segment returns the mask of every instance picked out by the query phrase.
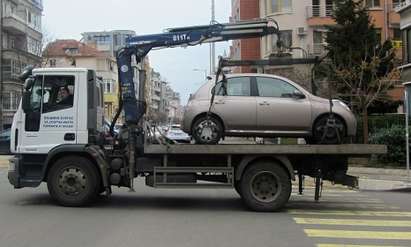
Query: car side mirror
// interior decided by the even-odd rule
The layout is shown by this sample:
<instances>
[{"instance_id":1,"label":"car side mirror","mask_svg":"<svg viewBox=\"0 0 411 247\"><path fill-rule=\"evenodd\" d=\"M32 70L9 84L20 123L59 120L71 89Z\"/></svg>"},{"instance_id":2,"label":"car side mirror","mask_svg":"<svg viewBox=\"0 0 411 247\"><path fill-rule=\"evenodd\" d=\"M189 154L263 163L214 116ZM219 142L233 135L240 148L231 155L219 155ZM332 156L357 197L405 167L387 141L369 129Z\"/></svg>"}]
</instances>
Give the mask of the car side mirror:
<instances>
[{"instance_id":1,"label":"car side mirror","mask_svg":"<svg viewBox=\"0 0 411 247\"><path fill-rule=\"evenodd\" d=\"M26 91L23 93L22 100L22 108L24 112L25 113L29 112L31 109L30 100L31 96L31 92L30 91Z\"/></svg>"},{"instance_id":2,"label":"car side mirror","mask_svg":"<svg viewBox=\"0 0 411 247\"><path fill-rule=\"evenodd\" d=\"M298 90L295 90L292 95L294 97L292 98L298 99L302 99L306 98L306 96Z\"/></svg>"}]
</instances>

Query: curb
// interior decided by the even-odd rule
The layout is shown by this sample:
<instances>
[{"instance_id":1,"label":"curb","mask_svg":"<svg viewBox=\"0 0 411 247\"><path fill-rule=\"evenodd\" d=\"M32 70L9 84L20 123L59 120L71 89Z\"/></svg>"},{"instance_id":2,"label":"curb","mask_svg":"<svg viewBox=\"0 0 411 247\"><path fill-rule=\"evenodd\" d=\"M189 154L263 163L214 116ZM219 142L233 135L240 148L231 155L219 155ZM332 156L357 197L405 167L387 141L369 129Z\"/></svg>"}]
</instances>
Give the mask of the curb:
<instances>
[{"instance_id":1,"label":"curb","mask_svg":"<svg viewBox=\"0 0 411 247\"><path fill-rule=\"evenodd\" d=\"M363 178L359 178L359 189L363 191L406 191L411 190L411 183L406 181L399 181L385 180L375 179Z\"/></svg>"}]
</instances>

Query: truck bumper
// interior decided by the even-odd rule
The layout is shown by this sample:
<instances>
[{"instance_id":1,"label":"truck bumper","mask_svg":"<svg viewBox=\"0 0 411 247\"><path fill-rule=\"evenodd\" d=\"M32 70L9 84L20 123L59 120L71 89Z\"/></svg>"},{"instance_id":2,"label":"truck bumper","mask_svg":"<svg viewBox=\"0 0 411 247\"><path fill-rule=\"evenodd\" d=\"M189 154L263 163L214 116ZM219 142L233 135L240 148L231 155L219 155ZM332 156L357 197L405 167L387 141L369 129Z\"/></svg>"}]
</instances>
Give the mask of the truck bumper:
<instances>
[{"instance_id":1,"label":"truck bumper","mask_svg":"<svg viewBox=\"0 0 411 247\"><path fill-rule=\"evenodd\" d=\"M9 161L8 179L10 183L10 184L14 186L14 188L18 189L26 187L38 187L41 183L41 179L31 179L23 177L21 171L22 171L23 159L21 156L13 156Z\"/></svg>"},{"instance_id":2,"label":"truck bumper","mask_svg":"<svg viewBox=\"0 0 411 247\"><path fill-rule=\"evenodd\" d=\"M11 184L16 188L21 188L20 183L20 175L18 171L19 171L19 164L21 163L21 159L19 157L15 156L9 160L8 181L9 179L10 184Z\"/></svg>"}]
</instances>

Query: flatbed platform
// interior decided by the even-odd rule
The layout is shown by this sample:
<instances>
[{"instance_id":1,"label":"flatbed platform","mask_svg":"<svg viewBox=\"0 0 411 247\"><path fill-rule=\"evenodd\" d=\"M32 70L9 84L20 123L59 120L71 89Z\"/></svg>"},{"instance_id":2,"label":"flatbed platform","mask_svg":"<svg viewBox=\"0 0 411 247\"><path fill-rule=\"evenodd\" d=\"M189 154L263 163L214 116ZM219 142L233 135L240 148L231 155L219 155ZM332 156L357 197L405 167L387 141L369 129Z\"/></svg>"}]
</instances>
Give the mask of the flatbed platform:
<instances>
[{"instance_id":1,"label":"flatbed platform","mask_svg":"<svg viewBox=\"0 0 411 247\"><path fill-rule=\"evenodd\" d=\"M385 145L363 144L351 144L329 145L289 145L267 144L229 144L207 145L183 144L165 145L155 144L145 145L145 154L208 154L206 155L215 154L236 154L240 155L247 154L271 154L294 155L340 155L361 156L365 156L373 154L387 154L387 148Z\"/></svg>"}]
</instances>

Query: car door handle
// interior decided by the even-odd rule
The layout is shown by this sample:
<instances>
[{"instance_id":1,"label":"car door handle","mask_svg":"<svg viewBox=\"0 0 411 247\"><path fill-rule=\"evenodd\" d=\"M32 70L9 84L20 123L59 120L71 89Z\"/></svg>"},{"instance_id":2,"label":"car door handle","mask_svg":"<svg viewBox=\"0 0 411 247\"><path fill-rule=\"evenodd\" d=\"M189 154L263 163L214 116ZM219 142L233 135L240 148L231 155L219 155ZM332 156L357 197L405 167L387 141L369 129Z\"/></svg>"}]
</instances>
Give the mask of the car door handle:
<instances>
[{"instance_id":1,"label":"car door handle","mask_svg":"<svg viewBox=\"0 0 411 247\"><path fill-rule=\"evenodd\" d=\"M223 101L216 101L215 104L225 104L225 102Z\"/></svg>"},{"instance_id":2,"label":"car door handle","mask_svg":"<svg viewBox=\"0 0 411 247\"><path fill-rule=\"evenodd\" d=\"M266 101L259 103L259 105L264 106L271 105L267 102Z\"/></svg>"},{"instance_id":3,"label":"car door handle","mask_svg":"<svg viewBox=\"0 0 411 247\"><path fill-rule=\"evenodd\" d=\"M64 140L67 141L74 141L75 139L75 134L73 133L66 133L64 136Z\"/></svg>"}]
</instances>

